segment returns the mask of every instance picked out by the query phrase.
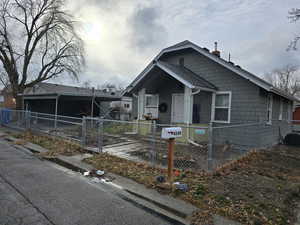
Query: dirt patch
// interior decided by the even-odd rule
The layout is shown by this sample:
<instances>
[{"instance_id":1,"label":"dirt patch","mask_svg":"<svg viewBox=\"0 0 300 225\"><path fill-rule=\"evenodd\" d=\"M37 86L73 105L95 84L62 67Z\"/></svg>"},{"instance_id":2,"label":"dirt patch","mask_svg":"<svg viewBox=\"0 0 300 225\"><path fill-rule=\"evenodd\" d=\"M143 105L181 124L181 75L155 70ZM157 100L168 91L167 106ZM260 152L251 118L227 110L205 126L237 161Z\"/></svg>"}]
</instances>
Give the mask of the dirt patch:
<instances>
[{"instance_id":1,"label":"dirt patch","mask_svg":"<svg viewBox=\"0 0 300 225\"><path fill-rule=\"evenodd\" d=\"M137 182L145 185L148 187L155 187L155 177L165 173L166 171L164 169L154 168L144 163L139 163L131 161L104 153L95 155L91 158L85 159L84 161L93 165L97 169L107 171L121 175L132 179Z\"/></svg>"},{"instance_id":2,"label":"dirt patch","mask_svg":"<svg viewBox=\"0 0 300 225\"><path fill-rule=\"evenodd\" d=\"M278 146L270 150L264 150L257 152L252 152L237 160L227 164L219 169L213 174L208 174L203 171L198 173L187 170L181 170L176 172L175 181L187 184L189 188L187 192L183 192L175 189L165 189L155 178L161 175L166 175L166 170L154 168L146 164L133 162L106 154L97 155L92 158L86 160L98 169L115 173L132 179L147 186L158 190L159 192L180 198L193 204L202 209L193 215L193 224L211 224L213 214L218 214L237 221L243 224L272 224L276 225L291 224L295 221L295 214L294 209L300 198L300 164L299 155L300 149L283 146Z\"/></svg>"},{"instance_id":3,"label":"dirt patch","mask_svg":"<svg viewBox=\"0 0 300 225\"><path fill-rule=\"evenodd\" d=\"M44 148L49 150L48 152L44 153L40 153L38 154L44 157L55 157L58 155L64 155L69 156L78 154L86 152L81 148L81 146L80 145L73 142L49 136L43 136L35 135L29 132L24 132L26 133L15 134L14 137L20 139L19 143L23 145L27 143L25 142L30 142L38 145Z\"/></svg>"},{"instance_id":4,"label":"dirt patch","mask_svg":"<svg viewBox=\"0 0 300 225\"><path fill-rule=\"evenodd\" d=\"M221 215L244 224L254 224L279 225L294 224L296 218L296 214L295 210L300 201L300 148L283 146L277 146L270 149L250 152L239 159L228 163L216 170L213 174L209 174L204 171L176 170L175 177L175 182L183 183L188 185L188 190L185 192L173 188L173 189L164 188L162 184L157 182L156 178L161 175L166 176L167 172L165 168L156 168L152 167L147 164L134 162L114 156L106 154L99 154L85 160L97 169L118 174L129 178L150 188L154 188L160 192L190 202L201 209L193 215L192 222L195 225L212 224L212 215L217 214ZM61 154L66 155L71 155L81 153L81 146L70 142L46 136L37 136L30 133L16 135L16 137L39 145L50 150L46 156L51 157Z\"/></svg>"},{"instance_id":5,"label":"dirt patch","mask_svg":"<svg viewBox=\"0 0 300 225\"><path fill-rule=\"evenodd\" d=\"M254 152L243 158L233 163L227 165L221 168L205 181L202 198L203 203L201 207L206 214L199 212L194 215L194 224L206 224L201 222L201 218L216 213L238 221L244 224L277 224L275 225L292 224L295 222L295 209L300 199L300 148L289 147L285 146L277 146L272 149L258 152Z\"/></svg>"}]
</instances>

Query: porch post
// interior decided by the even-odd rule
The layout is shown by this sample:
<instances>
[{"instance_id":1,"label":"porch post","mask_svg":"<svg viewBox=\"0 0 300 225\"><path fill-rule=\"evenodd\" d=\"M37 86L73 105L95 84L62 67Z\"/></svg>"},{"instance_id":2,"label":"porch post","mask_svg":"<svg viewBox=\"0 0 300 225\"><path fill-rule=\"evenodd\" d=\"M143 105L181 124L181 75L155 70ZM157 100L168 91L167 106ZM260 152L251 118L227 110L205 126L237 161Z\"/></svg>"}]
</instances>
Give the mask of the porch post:
<instances>
[{"instance_id":1,"label":"porch post","mask_svg":"<svg viewBox=\"0 0 300 225\"><path fill-rule=\"evenodd\" d=\"M143 118L144 111L145 99L145 93L146 91L144 87L143 89L141 89L138 93L138 120L142 120Z\"/></svg>"},{"instance_id":2,"label":"porch post","mask_svg":"<svg viewBox=\"0 0 300 225\"><path fill-rule=\"evenodd\" d=\"M186 86L185 85L184 94L184 123L189 124L193 123L192 122L192 114L193 104L193 100L192 89Z\"/></svg>"}]
</instances>

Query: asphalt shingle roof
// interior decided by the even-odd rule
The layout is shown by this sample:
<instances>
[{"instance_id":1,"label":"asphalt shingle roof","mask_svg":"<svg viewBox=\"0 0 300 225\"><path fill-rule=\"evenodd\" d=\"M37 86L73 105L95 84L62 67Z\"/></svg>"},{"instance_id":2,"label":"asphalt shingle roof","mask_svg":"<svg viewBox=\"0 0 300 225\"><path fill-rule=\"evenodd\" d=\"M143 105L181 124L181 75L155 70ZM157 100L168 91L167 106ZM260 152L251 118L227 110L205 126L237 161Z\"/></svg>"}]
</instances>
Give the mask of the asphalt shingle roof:
<instances>
[{"instance_id":1,"label":"asphalt shingle roof","mask_svg":"<svg viewBox=\"0 0 300 225\"><path fill-rule=\"evenodd\" d=\"M183 66L170 64L166 62L162 61L158 61L158 63L162 65L168 69L169 70L170 70L178 76L185 80L191 84L196 87L205 88L207 88L217 90L217 87L212 84L203 78L198 74L196 74L190 70L184 67Z\"/></svg>"},{"instance_id":2,"label":"asphalt shingle roof","mask_svg":"<svg viewBox=\"0 0 300 225\"><path fill-rule=\"evenodd\" d=\"M25 90L23 95L38 95L53 94L64 95L85 96L93 96L93 91L91 88L87 88L72 86L58 84L48 83L41 83L36 85L35 84L34 88L29 88ZM122 92L118 91L111 91L109 92L102 90L95 89L94 92L95 92L95 96L104 97L120 97Z\"/></svg>"}]
</instances>

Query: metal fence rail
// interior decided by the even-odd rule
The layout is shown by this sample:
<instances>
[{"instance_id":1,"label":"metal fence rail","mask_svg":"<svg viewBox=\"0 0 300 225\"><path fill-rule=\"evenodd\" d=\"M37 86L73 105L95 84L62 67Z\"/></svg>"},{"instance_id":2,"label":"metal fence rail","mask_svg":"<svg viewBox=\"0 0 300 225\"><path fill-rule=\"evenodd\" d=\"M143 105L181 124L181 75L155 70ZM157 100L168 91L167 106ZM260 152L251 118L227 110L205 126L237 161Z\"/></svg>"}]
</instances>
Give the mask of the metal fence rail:
<instances>
[{"instance_id":1,"label":"metal fence rail","mask_svg":"<svg viewBox=\"0 0 300 225\"><path fill-rule=\"evenodd\" d=\"M147 163L155 167L166 168L167 164L167 141L161 138L161 132L163 128L177 126L181 127L182 131L182 137L176 140L174 156L174 167L178 170L189 170L193 171L208 170L212 170L230 161L238 158L242 156L250 150L258 147L258 139L261 143L261 138L269 138L264 136L260 132L270 131L265 122L255 122L239 123L228 125L219 125L211 123L198 125L180 124L159 124L154 121L127 121L113 120L91 117L71 117L67 116L25 111L21 110L14 110L0 109L0 119L2 125L25 130L30 129L39 132L57 136L74 140L81 143L83 147L95 152L104 152L133 161ZM287 125L292 127L293 132L300 132L300 121L292 121ZM276 129L272 132L284 132Z\"/></svg>"}]
</instances>

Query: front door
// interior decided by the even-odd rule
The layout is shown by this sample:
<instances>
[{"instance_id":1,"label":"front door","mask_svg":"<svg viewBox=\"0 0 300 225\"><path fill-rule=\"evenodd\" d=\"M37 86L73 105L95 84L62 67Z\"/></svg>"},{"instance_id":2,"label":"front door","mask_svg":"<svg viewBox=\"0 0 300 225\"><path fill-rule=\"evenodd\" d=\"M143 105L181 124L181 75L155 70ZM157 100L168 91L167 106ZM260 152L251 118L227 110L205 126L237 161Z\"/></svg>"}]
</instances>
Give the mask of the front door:
<instances>
[{"instance_id":1,"label":"front door","mask_svg":"<svg viewBox=\"0 0 300 225\"><path fill-rule=\"evenodd\" d=\"M171 119L172 123L183 123L184 121L184 94L173 94L172 97L172 117Z\"/></svg>"}]
</instances>

